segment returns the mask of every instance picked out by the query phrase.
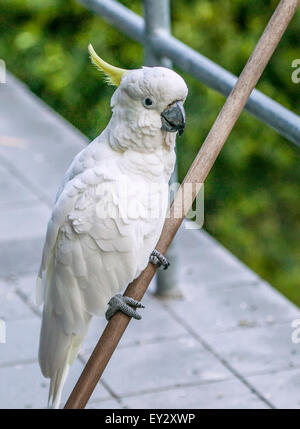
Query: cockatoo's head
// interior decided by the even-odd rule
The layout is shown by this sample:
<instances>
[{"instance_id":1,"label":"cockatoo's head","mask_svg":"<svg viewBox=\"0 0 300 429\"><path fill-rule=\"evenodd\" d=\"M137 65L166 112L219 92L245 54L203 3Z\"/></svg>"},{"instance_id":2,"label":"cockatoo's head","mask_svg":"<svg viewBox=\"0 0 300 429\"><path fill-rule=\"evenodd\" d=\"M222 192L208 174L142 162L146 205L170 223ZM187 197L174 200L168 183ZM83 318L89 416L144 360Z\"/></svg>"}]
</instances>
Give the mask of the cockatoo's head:
<instances>
[{"instance_id":1,"label":"cockatoo's head","mask_svg":"<svg viewBox=\"0 0 300 429\"><path fill-rule=\"evenodd\" d=\"M110 65L102 60L89 44L89 50L92 61L100 70L104 72L109 83L118 86L110 101L113 111L112 123L114 127L118 127L118 132L122 134L122 141L118 142L118 146L125 147L139 146L136 149L147 150L155 149L163 142L175 141L175 133L182 134L185 126L185 114L183 106L188 90L184 80L176 73L168 68L160 67L143 67L139 69L131 70L120 69ZM172 138L165 138L167 133L172 133Z\"/></svg>"}]
</instances>

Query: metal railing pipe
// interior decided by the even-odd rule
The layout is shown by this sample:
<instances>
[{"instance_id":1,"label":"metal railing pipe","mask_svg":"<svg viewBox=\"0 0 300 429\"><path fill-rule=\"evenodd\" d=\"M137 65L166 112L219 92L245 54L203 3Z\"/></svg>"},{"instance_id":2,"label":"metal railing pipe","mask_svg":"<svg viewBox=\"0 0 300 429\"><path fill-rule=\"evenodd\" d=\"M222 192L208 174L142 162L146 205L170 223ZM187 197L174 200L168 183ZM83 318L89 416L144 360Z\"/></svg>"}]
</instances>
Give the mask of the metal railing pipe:
<instances>
[{"instance_id":1,"label":"metal railing pipe","mask_svg":"<svg viewBox=\"0 0 300 429\"><path fill-rule=\"evenodd\" d=\"M152 49L169 58L181 69L227 97L237 80L237 77L204 56L200 54L175 38L162 32L157 32L152 38L151 43ZM244 108L254 116L274 129L279 133L300 147L300 117L259 91L254 88Z\"/></svg>"},{"instance_id":2,"label":"metal railing pipe","mask_svg":"<svg viewBox=\"0 0 300 429\"><path fill-rule=\"evenodd\" d=\"M237 77L212 61L165 32L157 30L147 41L151 46L151 48L157 55L167 57L177 66L184 71L195 77L206 85L226 96L229 94L237 79ZM245 109L260 120L273 128L279 133L295 144L300 148L300 117L267 96L254 89L245 107ZM128 36L143 44L145 43L144 22L143 18L119 3L113 0L77 0L89 9L100 15L112 25Z\"/></svg>"}]
</instances>

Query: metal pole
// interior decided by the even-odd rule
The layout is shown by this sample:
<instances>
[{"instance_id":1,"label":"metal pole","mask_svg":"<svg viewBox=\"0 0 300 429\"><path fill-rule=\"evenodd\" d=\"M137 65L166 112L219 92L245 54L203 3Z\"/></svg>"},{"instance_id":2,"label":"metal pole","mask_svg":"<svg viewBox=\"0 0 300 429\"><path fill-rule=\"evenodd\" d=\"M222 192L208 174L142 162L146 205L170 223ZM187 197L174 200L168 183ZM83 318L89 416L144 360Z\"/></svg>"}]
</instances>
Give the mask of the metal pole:
<instances>
[{"instance_id":1,"label":"metal pole","mask_svg":"<svg viewBox=\"0 0 300 429\"><path fill-rule=\"evenodd\" d=\"M145 56L144 63L148 66L162 66L172 68L172 62L166 57L160 56L158 52L153 50L151 43L152 39L158 31L158 34L162 32L169 36L171 27L170 18L170 0L143 0L145 29L144 44L144 52ZM156 289L155 294L160 297L166 297L181 296L178 283L178 265L179 261L176 243L176 240L173 241L166 255L170 265L167 271L158 270L156 276ZM176 164L170 183L177 182L178 178L177 171L177 164Z\"/></svg>"},{"instance_id":2,"label":"metal pole","mask_svg":"<svg viewBox=\"0 0 300 429\"><path fill-rule=\"evenodd\" d=\"M165 31L157 31L154 37L148 40L153 50L161 56L166 56L177 66L182 70L191 75L206 85L226 96L230 93L237 80L237 77L223 68L175 38L170 35ZM300 147L300 117L259 91L254 89L245 106L245 109L258 119L273 128L283 136ZM144 31L144 19L118 2L113 0L77 0L77 1L96 13L100 15L111 24L128 36L141 43L144 43L145 34Z\"/></svg>"},{"instance_id":3,"label":"metal pole","mask_svg":"<svg viewBox=\"0 0 300 429\"><path fill-rule=\"evenodd\" d=\"M199 184L204 182L244 107L251 92L257 83L287 27L298 7L300 0L281 0L270 20L240 76L235 86L230 94L199 151L183 182L182 187L187 183ZM110 320L96 346L68 400L64 409L74 409L84 408L99 380L131 319L123 313L117 312ZM181 224L189 208L191 199L189 194L186 201L182 201L182 192L177 192L170 210L170 215L166 220L157 248L162 254L166 252ZM127 287L125 295L140 301L145 293L150 282L156 270L155 266L149 263L140 276ZM196 197L194 188L193 197ZM182 212L182 216L177 215Z\"/></svg>"},{"instance_id":4,"label":"metal pole","mask_svg":"<svg viewBox=\"0 0 300 429\"><path fill-rule=\"evenodd\" d=\"M145 24L144 27L145 34L144 38L145 60L145 64L149 66L162 66L171 68L172 64L170 60L166 57L162 57L159 53L154 51L151 45L151 39L155 36L156 32L163 32L166 34L170 34L170 4L169 0L143 0L144 14L145 18L144 19Z\"/></svg>"}]
</instances>

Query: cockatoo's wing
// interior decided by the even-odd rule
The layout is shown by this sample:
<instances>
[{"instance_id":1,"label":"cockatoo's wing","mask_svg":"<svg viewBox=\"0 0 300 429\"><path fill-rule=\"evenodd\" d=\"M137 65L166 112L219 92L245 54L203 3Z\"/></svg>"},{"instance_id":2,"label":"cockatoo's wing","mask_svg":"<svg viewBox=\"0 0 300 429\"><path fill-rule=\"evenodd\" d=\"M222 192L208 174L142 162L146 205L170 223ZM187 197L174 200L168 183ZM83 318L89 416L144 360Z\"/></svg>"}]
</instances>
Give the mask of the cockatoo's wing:
<instances>
[{"instance_id":1,"label":"cockatoo's wing","mask_svg":"<svg viewBox=\"0 0 300 429\"><path fill-rule=\"evenodd\" d=\"M73 171L77 169L77 174L71 173L70 178L59 195L48 227L38 285L38 299L45 302L40 342L39 361L44 376L52 378L50 393L56 405L67 370L69 365L76 356L92 315L104 312L110 298L135 278L148 262L149 255L157 240L160 230L157 226L157 222L150 222L138 215L131 218L127 215L132 201L136 205L136 191L132 189L124 200L122 193L122 179L119 168L114 170L115 160L111 157L109 170L104 164L95 163L89 169L87 165L81 172L80 165L73 165ZM133 212L142 214L143 210L133 208ZM142 199L139 205L148 204ZM92 147L86 150L91 151Z\"/></svg>"}]
</instances>

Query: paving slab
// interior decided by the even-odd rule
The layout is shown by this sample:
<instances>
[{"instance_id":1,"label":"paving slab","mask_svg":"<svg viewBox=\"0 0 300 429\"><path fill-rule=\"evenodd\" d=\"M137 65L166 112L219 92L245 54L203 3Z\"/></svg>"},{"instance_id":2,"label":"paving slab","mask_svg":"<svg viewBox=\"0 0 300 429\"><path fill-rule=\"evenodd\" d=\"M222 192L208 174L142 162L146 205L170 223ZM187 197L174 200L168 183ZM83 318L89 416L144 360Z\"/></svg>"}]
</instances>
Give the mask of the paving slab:
<instances>
[{"instance_id":1,"label":"paving slab","mask_svg":"<svg viewBox=\"0 0 300 429\"><path fill-rule=\"evenodd\" d=\"M36 302L36 297L35 290L37 275L37 270L36 272L25 275L15 277L12 280L6 281L6 288L9 290L14 291L20 295L26 301L29 306L38 311L40 310L40 307L37 307Z\"/></svg>"},{"instance_id":2,"label":"paving slab","mask_svg":"<svg viewBox=\"0 0 300 429\"><path fill-rule=\"evenodd\" d=\"M36 239L24 240L0 241L0 278L14 278L27 273L37 273L39 269L44 240L44 236Z\"/></svg>"},{"instance_id":3,"label":"paving slab","mask_svg":"<svg viewBox=\"0 0 300 429\"><path fill-rule=\"evenodd\" d=\"M289 369L282 371L276 371L268 374L264 374L257 376L248 377L247 380L265 397L272 402L276 408L283 409L300 409L300 397L299 393L300 389L300 369Z\"/></svg>"},{"instance_id":4,"label":"paving slab","mask_svg":"<svg viewBox=\"0 0 300 429\"><path fill-rule=\"evenodd\" d=\"M31 240L45 236L47 224L51 214L49 208L43 203L39 203L32 206L26 206L15 208L8 208L0 210L0 241Z\"/></svg>"},{"instance_id":5,"label":"paving slab","mask_svg":"<svg viewBox=\"0 0 300 429\"><path fill-rule=\"evenodd\" d=\"M258 279L257 274L252 271L222 246L218 243L203 230L190 230L186 228L184 223L179 232L179 241L182 247L181 256L184 256L184 264L180 264L180 283L183 289L192 284L194 288L219 283L239 281L253 281Z\"/></svg>"},{"instance_id":6,"label":"paving slab","mask_svg":"<svg viewBox=\"0 0 300 429\"><path fill-rule=\"evenodd\" d=\"M244 376L252 374L260 374L272 371L279 371L290 368L296 367L300 368L300 348L298 344L293 344L291 336L293 330L290 323L286 323L281 325L275 325L271 327L266 327L243 329L215 334L205 333L202 335L212 348L216 351L240 373Z\"/></svg>"},{"instance_id":7,"label":"paving slab","mask_svg":"<svg viewBox=\"0 0 300 429\"><path fill-rule=\"evenodd\" d=\"M44 408L47 406L48 384L42 376L39 370L38 362L27 364L17 364L8 367L0 368L0 379L5 381L5 383L0 382L0 408L4 409L21 408Z\"/></svg>"},{"instance_id":8,"label":"paving slab","mask_svg":"<svg viewBox=\"0 0 300 429\"><path fill-rule=\"evenodd\" d=\"M20 320L8 320L6 323L6 344L0 344L0 366L9 366L13 364L19 364L37 359L38 348L40 327L40 319L36 317Z\"/></svg>"},{"instance_id":9,"label":"paving slab","mask_svg":"<svg viewBox=\"0 0 300 429\"><path fill-rule=\"evenodd\" d=\"M219 332L242 328L249 328L257 326L270 326L280 323L290 321L300 316L300 311L281 295L264 282L260 281L249 283L240 281L238 287L229 283L224 284L222 288L213 289L203 287L187 286L185 289L185 300L177 301L173 300L165 303L175 314L184 319L186 323L200 334L210 332Z\"/></svg>"},{"instance_id":10,"label":"paving slab","mask_svg":"<svg viewBox=\"0 0 300 429\"><path fill-rule=\"evenodd\" d=\"M5 208L9 207L22 206L29 203L38 201L36 195L24 186L24 184L17 179L8 169L0 165L0 209L1 211ZM1 138L0 143L1 145Z\"/></svg>"},{"instance_id":11,"label":"paving slab","mask_svg":"<svg viewBox=\"0 0 300 429\"><path fill-rule=\"evenodd\" d=\"M117 409L128 408L126 407L121 405L120 402L119 402L114 399L110 399L108 400L94 401L96 402L91 401L87 404L86 409Z\"/></svg>"},{"instance_id":12,"label":"paving slab","mask_svg":"<svg viewBox=\"0 0 300 429\"><path fill-rule=\"evenodd\" d=\"M13 288L9 288L5 283L0 281L0 319L7 321L13 320L17 320L27 318L33 318L33 313L31 310L16 293Z\"/></svg>"},{"instance_id":13,"label":"paving slab","mask_svg":"<svg viewBox=\"0 0 300 429\"><path fill-rule=\"evenodd\" d=\"M49 200L53 200L63 175L73 158L85 145L89 141L79 131L57 114L38 98L29 91L26 87L7 72L7 84L1 86L1 104L0 127L0 136L2 140L0 147L0 156L10 167L12 173L18 172L19 177L24 177L38 192ZM18 144L12 144L13 138ZM5 138L9 142L5 145Z\"/></svg>"},{"instance_id":14,"label":"paving slab","mask_svg":"<svg viewBox=\"0 0 300 429\"><path fill-rule=\"evenodd\" d=\"M161 390L162 388L175 387L184 384L211 382L212 381L233 378L232 374L212 355L205 350L200 344L187 334L185 338L178 339L155 343L145 344L141 346L123 348L119 348L117 353L114 354L108 366L105 371L103 378L110 387L122 397L129 394L141 392L149 390Z\"/></svg>"},{"instance_id":15,"label":"paving slab","mask_svg":"<svg viewBox=\"0 0 300 429\"><path fill-rule=\"evenodd\" d=\"M47 408L47 404L49 385L49 380L44 378L41 373L38 362L24 364L16 364L12 366L4 368L0 368L0 379L5 381L5 383L0 382L0 408ZM62 404L64 404L72 390L74 385L80 374L83 368L82 364L77 360L72 367L65 386L62 397ZM108 401L111 397L100 383L95 390L93 395L90 401Z\"/></svg>"},{"instance_id":16,"label":"paving slab","mask_svg":"<svg viewBox=\"0 0 300 429\"><path fill-rule=\"evenodd\" d=\"M155 408L168 409L168 408L191 409L268 409L268 406L239 381L235 380L229 380L212 383L208 383L204 385L190 386L143 394L123 398L122 400L126 407L131 408Z\"/></svg>"}]
</instances>

